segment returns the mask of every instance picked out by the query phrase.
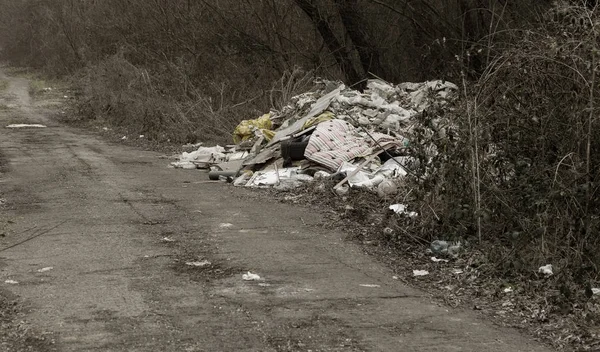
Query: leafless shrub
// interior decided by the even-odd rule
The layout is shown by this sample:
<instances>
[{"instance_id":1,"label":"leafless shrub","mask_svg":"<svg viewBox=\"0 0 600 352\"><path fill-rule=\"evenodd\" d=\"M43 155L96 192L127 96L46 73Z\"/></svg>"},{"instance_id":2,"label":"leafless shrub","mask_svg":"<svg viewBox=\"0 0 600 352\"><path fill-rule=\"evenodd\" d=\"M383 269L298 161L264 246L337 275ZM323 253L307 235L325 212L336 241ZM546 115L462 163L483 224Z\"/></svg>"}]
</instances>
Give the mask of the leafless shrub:
<instances>
[{"instance_id":1,"label":"leafless shrub","mask_svg":"<svg viewBox=\"0 0 600 352\"><path fill-rule=\"evenodd\" d=\"M581 281L595 279L598 274L600 239L597 234L600 229L600 133L597 127L597 117L599 102L597 73L599 62L597 13L578 6L577 13L584 13L581 26L573 26L568 22L550 22L537 29L515 33L514 41L493 56L477 84L465 89L465 99L450 113L446 110L430 110L422 116L423 126L433 126L441 118L448 118L452 125L441 137L433 127L433 133L415 130L415 154L421 155L418 182L407 186L413 190L411 197L419 204L424 215L419 227L427 239L441 238L491 242L500 245L488 254L491 262L499 264L504 273L518 274L549 262L566 272L579 273L585 268ZM434 145L438 153L432 156L419 148L423 145Z\"/></svg>"}]
</instances>

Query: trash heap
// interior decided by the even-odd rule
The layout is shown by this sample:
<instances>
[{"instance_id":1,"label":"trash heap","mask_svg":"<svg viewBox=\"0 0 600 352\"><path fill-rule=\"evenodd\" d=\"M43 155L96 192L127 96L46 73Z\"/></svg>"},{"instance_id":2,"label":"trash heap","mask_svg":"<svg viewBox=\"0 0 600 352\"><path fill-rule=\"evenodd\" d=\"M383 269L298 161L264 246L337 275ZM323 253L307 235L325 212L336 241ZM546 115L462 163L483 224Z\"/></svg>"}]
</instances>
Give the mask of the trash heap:
<instances>
[{"instance_id":1,"label":"trash heap","mask_svg":"<svg viewBox=\"0 0 600 352\"><path fill-rule=\"evenodd\" d=\"M377 191L381 196L390 195L395 191L396 180L408 174L405 165L411 160L405 149L410 142L406 137L417 122L414 117L433 104L444 105L456 97L458 87L453 83L441 81L432 81L394 85L382 80L369 80L364 93L348 88L344 84L327 81L321 82L319 89L296 96L280 111L273 111L253 120L243 120L232 133L235 145L207 147L200 146L192 152L180 154L178 161L171 163L173 167L191 169L208 169L210 180L225 180L237 186L256 187L275 187L281 189L293 188L317 178L327 178L340 179L334 189L340 195L348 191L348 187L366 187Z\"/></svg>"}]
</instances>

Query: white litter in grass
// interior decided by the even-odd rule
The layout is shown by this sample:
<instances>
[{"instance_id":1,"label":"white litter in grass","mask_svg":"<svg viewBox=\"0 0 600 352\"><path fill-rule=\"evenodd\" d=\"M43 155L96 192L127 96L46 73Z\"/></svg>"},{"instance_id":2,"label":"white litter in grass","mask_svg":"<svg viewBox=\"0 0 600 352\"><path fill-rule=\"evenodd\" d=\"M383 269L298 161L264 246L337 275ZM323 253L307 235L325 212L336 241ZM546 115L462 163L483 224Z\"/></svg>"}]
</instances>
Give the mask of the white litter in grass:
<instances>
[{"instance_id":1,"label":"white litter in grass","mask_svg":"<svg viewBox=\"0 0 600 352\"><path fill-rule=\"evenodd\" d=\"M378 288L382 287L380 285L372 284L362 284L359 286L369 288Z\"/></svg>"},{"instance_id":2,"label":"white litter in grass","mask_svg":"<svg viewBox=\"0 0 600 352\"><path fill-rule=\"evenodd\" d=\"M140 135L139 137L140 139L145 138L145 135Z\"/></svg>"},{"instance_id":3,"label":"white litter in grass","mask_svg":"<svg viewBox=\"0 0 600 352\"><path fill-rule=\"evenodd\" d=\"M211 265L211 262L207 260L201 260L203 261L186 262L186 265L190 266L199 267L203 267Z\"/></svg>"},{"instance_id":4,"label":"white litter in grass","mask_svg":"<svg viewBox=\"0 0 600 352\"><path fill-rule=\"evenodd\" d=\"M257 281L261 279L261 278L259 275L252 273L249 271L241 276L244 281Z\"/></svg>"},{"instance_id":5,"label":"white litter in grass","mask_svg":"<svg viewBox=\"0 0 600 352\"><path fill-rule=\"evenodd\" d=\"M392 276L392 279L395 280L399 280L399 277L397 276Z\"/></svg>"},{"instance_id":6,"label":"white litter in grass","mask_svg":"<svg viewBox=\"0 0 600 352\"><path fill-rule=\"evenodd\" d=\"M421 276L425 276L429 275L429 272L425 270L413 270L413 276L417 277Z\"/></svg>"},{"instance_id":7,"label":"white litter in grass","mask_svg":"<svg viewBox=\"0 0 600 352\"><path fill-rule=\"evenodd\" d=\"M163 237L161 241L163 242L170 243L174 242L176 241L168 237Z\"/></svg>"},{"instance_id":8,"label":"white litter in grass","mask_svg":"<svg viewBox=\"0 0 600 352\"><path fill-rule=\"evenodd\" d=\"M123 140L127 140L127 136L124 136L120 139Z\"/></svg>"},{"instance_id":9,"label":"white litter in grass","mask_svg":"<svg viewBox=\"0 0 600 352\"><path fill-rule=\"evenodd\" d=\"M450 261L446 259L440 259L434 256L435 257L431 257L431 260L434 262L440 262L447 263Z\"/></svg>"},{"instance_id":10,"label":"white litter in grass","mask_svg":"<svg viewBox=\"0 0 600 352\"><path fill-rule=\"evenodd\" d=\"M407 206L403 204L394 204L389 206L389 209L400 215L405 215L412 218L418 216L418 213L414 212L408 212L407 210Z\"/></svg>"},{"instance_id":11,"label":"white litter in grass","mask_svg":"<svg viewBox=\"0 0 600 352\"><path fill-rule=\"evenodd\" d=\"M600 294L600 288L592 288L592 292L595 296L596 295Z\"/></svg>"},{"instance_id":12,"label":"white litter in grass","mask_svg":"<svg viewBox=\"0 0 600 352\"><path fill-rule=\"evenodd\" d=\"M541 266L538 270L538 272L543 274L547 276L549 276L553 275L553 269L552 264L548 264L544 266Z\"/></svg>"},{"instance_id":13,"label":"white litter in grass","mask_svg":"<svg viewBox=\"0 0 600 352\"><path fill-rule=\"evenodd\" d=\"M18 282L14 280L5 280L6 285L7 284L11 284L14 285L18 284Z\"/></svg>"},{"instance_id":14,"label":"white litter in grass","mask_svg":"<svg viewBox=\"0 0 600 352\"><path fill-rule=\"evenodd\" d=\"M54 269L53 267L47 267L37 270L37 272L42 273L50 271Z\"/></svg>"},{"instance_id":15,"label":"white litter in grass","mask_svg":"<svg viewBox=\"0 0 600 352\"><path fill-rule=\"evenodd\" d=\"M229 223L221 223L219 226L219 228L230 228L234 226L233 224Z\"/></svg>"},{"instance_id":16,"label":"white litter in grass","mask_svg":"<svg viewBox=\"0 0 600 352\"><path fill-rule=\"evenodd\" d=\"M258 285L262 287L269 287L272 285L268 283L259 283Z\"/></svg>"},{"instance_id":17,"label":"white litter in grass","mask_svg":"<svg viewBox=\"0 0 600 352\"><path fill-rule=\"evenodd\" d=\"M505 293L511 293L515 290L511 287L507 287L502 291Z\"/></svg>"},{"instance_id":18,"label":"white litter in grass","mask_svg":"<svg viewBox=\"0 0 600 352\"><path fill-rule=\"evenodd\" d=\"M46 128L47 126L40 124L9 124L11 125L7 125L6 128Z\"/></svg>"},{"instance_id":19,"label":"white litter in grass","mask_svg":"<svg viewBox=\"0 0 600 352\"><path fill-rule=\"evenodd\" d=\"M458 275L463 274L464 272L463 270L459 269L454 269L452 270L453 274Z\"/></svg>"}]
</instances>

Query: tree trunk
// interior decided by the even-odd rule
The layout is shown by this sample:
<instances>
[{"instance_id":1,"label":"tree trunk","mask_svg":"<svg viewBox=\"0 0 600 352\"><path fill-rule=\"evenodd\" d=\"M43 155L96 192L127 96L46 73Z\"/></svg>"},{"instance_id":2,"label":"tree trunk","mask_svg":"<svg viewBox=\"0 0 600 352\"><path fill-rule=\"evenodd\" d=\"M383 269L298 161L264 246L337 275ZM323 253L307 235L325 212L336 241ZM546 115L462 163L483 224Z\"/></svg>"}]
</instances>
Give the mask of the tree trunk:
<instances>
[{"instance_id":1,"label":"tree trunk","mask_svg":"<svg viewBox=\"0 0 600 352\"><path fill-rule=\"evenodd\" d=\"M351 85L358 83L364 80L366 76L362 70L358 71L353 64L348 49L340 43L328 21L321 14L314 0L294 0L299 7L310 19L319 33L328 49L331 52L345 77L345 82Z\"/></svg>"},{"instance_id":2,"label":"tree trunk","mask_svg":"<svg viewBox=\"0 0 600 352\"><path fill-rule=\"evenodd\" d=\"M380 77L385 77L385 71L381 64L379 51L374 44L374 42L370 37L366 30L366 26L358 5L358 0L335 0L340 16L348 35L350 38L359 55L362 67L365 73L372 73Z\"/></svg>"}]
</instances>

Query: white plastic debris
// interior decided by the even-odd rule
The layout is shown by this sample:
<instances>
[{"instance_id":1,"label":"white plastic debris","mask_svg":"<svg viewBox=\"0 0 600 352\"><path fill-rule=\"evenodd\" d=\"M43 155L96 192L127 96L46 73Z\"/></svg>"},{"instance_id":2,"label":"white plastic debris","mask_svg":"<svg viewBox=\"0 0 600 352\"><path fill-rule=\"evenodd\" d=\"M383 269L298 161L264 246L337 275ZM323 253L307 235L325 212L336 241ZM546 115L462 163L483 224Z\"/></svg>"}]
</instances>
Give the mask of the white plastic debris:
<instances>
[{"instance_id":1,"label":"white plastic debris","mask_svg":"<svg viewBox=\"0 0 600 352\"><path fill-rule=\"evenodd\" d=\"M452 273L456 275L459 275L464 273L465 272L461 269L456 269L456 268L452 270Z\"/></svg>"},{"instance_id":2,"label":"white plastic debris","mask_svg":"<svg viewBox=\"0 0 600 352\"><path fill-rule=\"evenodd\" d=\"M5 284L10 284L15 285L19 283L20 282L18 282L14 280L5 280Z\"/></svg>"},{"instance_id":3,"label":"white plastic debris","mask_svg":"<svg viewBox=\"0 0 600 352\"><path fill-rule=\"evenodd\" d=\"M418 277L422 276L426 276L430 274L429 273L427 270L413 270L413 276Z\"/></svg>"},{"instance_id":4,"label":"white plastic debris","mask_svg":"<svg viewBox=\"0 0 600 352\"><path fill-rule=\"evenodd\" d=\"M186 265L196 267L203 267L210 266L211 264L211 262L207 260L204 260L200 261L186 262Z\"/></svg>"},{"instance_id":5,"label":"white plastic debris","mask_svg":"<svg viewBox=\"0 0 600 352\"><path fill-rule=\"evenodd\" d=\"M220 225L219 223L219 228L230 228L234 226L233 224L229 223L221 223Z\"/></svg>"},{"instance_id":6,"label":"white plastic debris","mask_svg":"<svg viewBox=\"0 0 600 352\"><path fill-rule=\"evenodd\" d=\"M512 293L514 291L513 287L507 287L502 291L505 293Z\"/></svg>"},{"instance_id":7,"label":"white plastic debris","mask_svg":"<svg viewBox=\"0 0 600 352\"><path fill-rule=\"evenodd\" d=\"M390 197L394 195L398 192L398 187L396 183L392 180L390 179L386 179L381 182L377 187L377 193L380 198L385 198Z\"/></svg>"},{"instance_id":8,"label":"white plastic debris","mask_svg":"<svg viewBox=\"0 0 600 352\"><path fill-rule=\"evenodd\" d=\"M139 138L141 139L145 138L145 135L140 135Z\"/></svg>"},{"instance_id":9,"label":"white plastic debris","mask_svg":"<svg viewBox=\"0 0 600 352\"><path fill-rule=\"evenodd\" d=\"M167 243L171 243L176 241L168 237L163 237L161 241Z\"/></svg>"},{"instance_id":10,"label":"white plastic debris","mask_svg":"<svg viewBox=\"0 0 600 352\"><path fill-rule=\"evenodd\" d=\"M244 281L257 281L261 279L261 277L260 276L249 271L241 276Z\"/></svg>"},{"instance_id":11,"label":"white plastic debris","mask_svg":"<svg viewBox=\"0 0 600 352\"><path fill-rule=\"evenodd\" d=\"M176 168L190 169L201 168L208 168L209 165L226 161L225 148L218 145L213 147L204 147L200 146L197 150L190 152L184 152L178 157L179 161L173 162L170 165Z\"/></svg>"},{"instance_id":12,"label":"white plastic debris","mask_svg":"<svg viewBox=\"0 0 600 352\"><path fill-rule=\"evenodd\" d=\"M362 284L359 286L363 287L370 288L379 288L382 286L375 284Z\"/></svg>"},{"instance_id":13,"label":"white plastic debris","mask_svg":"<svg viewBox=\"0 0 600 352\"><path fill-rule=\"evenodd\" d=\"M544 266L541 266L538 270L538 272L543 274L547 276L549 276L553 275L553 269L552 264L548 264Z\"/></svg>"},{"instance_id":14,"label":"white plastic debris","mask_svg":"<svg viewBox=\"0 0 600 352\"><path fill-rule=\"evenodd\" d=\"M123 140L127 140L127 136L124 136L120 139Z\"/></svg>"},{"instance_id":15,"label":"white plastic debris","mask_svg":"<svg viewBox=\"0 0 600 352\"><path fill-rule=\"evenodd\" d=\"M47 267L37 270L37 272L42 273L50 271L54 269L53 267Z\"/></svg>"},{"instance_id":16,"label":"white plastic debris","mask_svg":"<svg viewBox=\"0 0 600 352\"><path fill-rule=\"evenodd\" d=\"M326 179L332 176L331 175L329 172L328 172L320 170L315 173L313 177L315 178L313 179Z\"/></svg>"},{"instance_id":17,"label":"white plastic debris","mask_svg":"<svg viewBox=\"0 0 600 352\"><path fill-rule=\"evenodd\" d=\"M335 193L339 196L344 196L348 194L349 192L349 188L347 185L343 185L334 189Z\"/></svg>"},{"instance_id":18,"label":"white plastic debris","mask_svg":"<svg viewBox=\"0 0 600 352\"><path fill-rule=\"evenodd\" d=\"M11 125L7 125L6 128L14 128L12 129L21 128L46 128L47 126L40 124L9 124Z\"/></svg>"},{"instance_id":19,"label":"white plastic debris","mask_svg":"<svg viewBox=\"0 0 600 352\"><path fill-rule=\"evenodd\" d=\"M600 288L592 288L592 292L595 296L596 295L600 294Z\"/></svg>"},{"instance_id":20,"label":"white plastic debris","mask_svg":"<svg viewBox=\"0 0 600 352\"><path fill-rule=\"evenodd\" d=\"M393 211L397 214L401 215L405 215L412 218L413 217L417 217L418 215L418 213L414 212L408 212L407 210L407 206L403 204L394 204L390 206L389 205L389 209Z\"/></svg>"},{"instance_id":21,"label":"white plastic debris","mask_svg":"<svg viewBox=\"0 0 600 352\"><path fill-rule=\"evenodd\" d=\"M446 259L440 259L434 256L435 257L431 257L431 259L432 261L437 263L440 262L447 263L450 261Z\"/></svg>"},{"instance_id":22,"label":"white plastic debris","mask_svg":"<svg viewBox=\"0 0 600 352\"><path fill-rule=\"evenodd\" d=\"M285 168L276 170L262 171L256 171L246 186L250 187L281 186L284 188L293 188L300 185L305 182L309 182L313 180L313 177L300 173L300 167L293 167L289 168Z\"/></svg>"}]
</instances>

